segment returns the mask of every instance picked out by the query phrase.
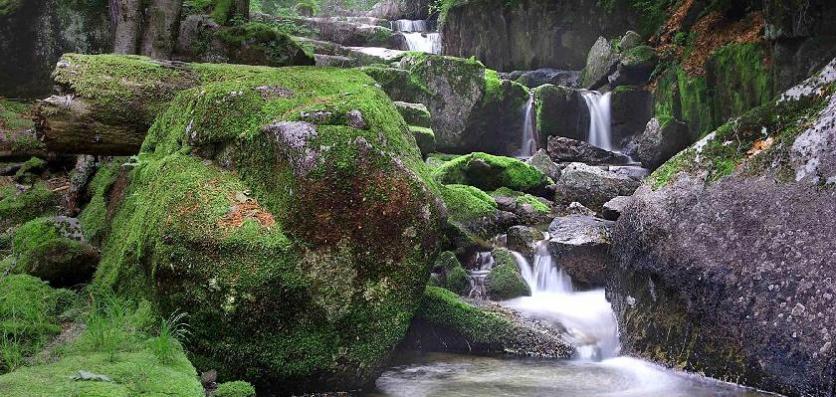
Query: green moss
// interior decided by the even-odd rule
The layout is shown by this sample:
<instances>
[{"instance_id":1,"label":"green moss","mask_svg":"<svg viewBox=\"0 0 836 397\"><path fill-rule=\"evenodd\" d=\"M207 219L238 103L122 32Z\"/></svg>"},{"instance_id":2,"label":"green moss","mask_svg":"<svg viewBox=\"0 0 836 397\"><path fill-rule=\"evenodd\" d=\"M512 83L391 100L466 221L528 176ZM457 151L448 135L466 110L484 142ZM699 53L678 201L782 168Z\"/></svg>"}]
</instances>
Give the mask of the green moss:
<instances>
[{"instance_id":1,"label":"green moss","mask_svg":"<svg viewBox=\"0 0 836 397\"><path fill-rule=\"evenodd\" d=\"M445 289L434 287L427 287L416 317L426 321L434 326L446 328L462 335L472 342L490 344L499 344L513 332L514 327L509 321L495 314L481 310L465 302L454 293Z\"/></svg>"},{"instance_id":2,"label":"green moss","mask_svg":"<svg viewBox=\"0 0 836 397\"><path fill-rule=\"evenodd\" d=\"M425 162L430 169L434 170L440 167L447 162L459 157L461 155L438 153L431 153L425 157L427 157Z\"/></svg>"},{"instance_id":3,"label":"green moss","mask_svg":"<svg viewBox=\"0 0 836 397\"><path fill-rule=\"evenodd\" d=\"M242 24L223 28L218 31L217 37L233 49L232 56L232 62L253 65L280 66L303 65L314 65L313 53L306 47L301 45L289 35L280 31L277 27L271 24L260 22L249 22Z\"/></svg>"},{"instance_id":4,"label":"green moss","mask_svg":"<svg viewBox=\"0 0 836 397\"><path fill-rule=\"evenodd\" d=\"M434 171L435 179L444 184L457 184L474 186L484 190L494 190L504 187L520 191L532 191L542 188L551 183L550 179L537 169L519 160L508 157L496 156L484 153L473 153L455 159L446 163Z\"/></svg>"},{"instance_id":5,"label":"green moss","mask_svg":"<svg viewBox=\"0 0 836 397\"><path fill-rule=\"evenodd\" d=\"M11 227L41 216L57 213L58 198L56 194L47 188L45 184L39 182L21 192L17 187L13 186L0 187L0 230L4 230Z\"/></svg>"},{"instance_id":6,"label":"green moss","mask_svg":"<svg viewBox=\"0 0 836 397\"><path fill-rule=\"evenodd\" d=\"M425 154L429 154L435 150L435 135L433 130L429 128L414 126L409 126L410 133L412 133L421 152Z\"/></svg>"},{"instance_id":7,"label":"green moss","mask_svg":"<svg viewBox=\"0 0 836 397\"><path fill-rule=\"evenodd\" d=\"M396 108L370 77L357 70L318 68L266 68L218 65L194 65L193 70L210 79L222 76L224 81L181 92L150 129L107 238L95 282L97 288L113 288L123 295L149 299L162 314L188 306L193 329L190 346L194 361L200 368L219 368L221 378L242 379L287 392L329 387L316 381L322 373L342 385L366 382L404 335L428 276L431 260L435 255L442 224L441 205L434 197L439 188L424 165L415 141ZM350 112L360 112L365 126L350 127ZM243 203L258 209L236 212ZM290 126L304 130L286 133L281 128Z\"/></svg>"},{"instance_id":8,"label":"green moss","mask_svg":"<svg viewBox=\"0 0 836 397\"><path fill-rule=\"evenodd\" d=\"M532 293L521 275L517 263L509 251L502 249L496 249L493 253L496 263L495 267L490 272L486 279L487 293L493 300L506 300L529 295Z\"/></svg>"},{"instance_id":9,"label":"green moss","mask_svg":"<svg viewBox=\"0 0 836 397\"><path fill-rule=\"evenodd\" d=\"M12 244L12 255L15 260L14 273L26 273L48 281L57 286L70 286L80 282L87 281L96 265L97 254L90 246L77 240L65 237L59 229L62 225L52 218L38 218L24 224L15 230Z\"/></svg>"},{"instance_id":10,"label":"green moss","mask_svg":"<svg viewBox=\"0 0 836 397\"><path fill-rule=\"evenodd\" d=\"M229 20L234 4L234 0L212 0L212 9L211 16L214 21L220 25L225 25Z\"/></svg>"},{"instance_id":11,"label":"green moss","mask_svg":"<svg viewBox=\"0 0 836 397\"><path fill-rule=\"evenodd\" d=\"M5 16L13 13L17 11L23 3L22 0L0 0L0 16Z\"/></svg>"},{"instance_id":12,"label":"green moss","mask_svg":"<svg viewBox=\"0 0 836 397\"><path fill-rule=\"evenodd\" d=\"M234 381L220 384L214 393L214 397L256 397L256 391L254 387L247 382L241 381Z\"/></svg>"},{"instance_id":13,"label":"green moss","mask_svg":"<svg viewBox=\"0 0 836 397\"><path fill-rule=\"evenodd\" d=\"M14 131L19 131L28 129L33 127L34 123L29 115L31 107L31 103L12 100L0 97L0 132L8 133ZM0 16L2 12L0 9Z\"/></svg>"},{"instance_id":14,"label":"green moss","mask_svg":"<svg viewBox=\"0 0 836 397\"><path fill-rule=\"evenodd\" d=\"M90 198L90 201L78 217L81 224L82 230L86 239L95 245L99 245L103 242L109 231L111 226L110 220L118 203L111 199L120 199L111 197L111 191L121 172L121 166L125 159L117 158L112 161L101 166L97 173L87 187L87 192Z\"/></svg>"},{"instance_id":15,"label":"green moss","mask_svg":"<svg viewBox=\"0 0 836 397\"><path fill-rule=\"evenodd\" d=\"M49 360L21 368L0 377L0 388L5 395L17 397L44 397L77 395L110 397L133 396L152 396L167 395L189 397L199 397L204 395L203 388L198 380L196 371L186 357L178 342L173 340L172 359L163 364L150 347L152 339L146 332L149 316L146 306L140 305L134 310L130 305L113 300L102 313L96 311L88 318L84 332L78 337L54 350ZM106 377L111 381L75 380L81 371Z\"/></svg>"},{"instance_id":16,"label":"green moss","mask_svg":"<svg viewBox=\"0 0 836 397\"><path fill-rule=\"evenodd\" d=\"M718 125L725 122L731 117L739 115L752 108L766 104L774 97L774 90L771 72L765 63L766 56L760 43L748 43L746 44L731 44L718 49L712 56L707 66L709 79L714 90L713 110L714 118L714 124Z\"/></svg>"},{"instance_id":17,"label":"green moss","mask_svg":"<svg viewBox=\"0 0 836 397\"><path fill-rule=\"evenodd\" d=\"M536 211L543 214L549 213L552 209L548 205L538 198L529 194L515 191L505 187L492 191L490 195L495 198L500 197L513 197L516 203L522 205L530 205Z\"/></svg>"},{"instance_id":18,"label":"green moss","mask_svg":"<svg viewBox=\"0 0 836 397\"><path fill-rule=\"evenodd\" d=\"M60 332L61 328L58 323L58 316L67 304L70 292L65 290L54 290L42 281L34 277L26 275L12 275L0 277L0 345L4 356L0 360L0 373L8 372L23 364L23 359L31 356L39 351L49 339Z\"/></svg>"},{"instance_id":19,"label":"green moss","mask_svg":"<svg viewBox=\"0 0 836 397\"><path fill-rule=\"evenodd\" d=\"M466 295L470 289L470 284L469 277L466 270L461 267L455 267L446 274L446 281L444 285L445 288L459 295Z\"/></svg>"},{"instance_id":20,"label":"green moss","mask_svg":"<svg viewBox=\"0 0 836 397\"><path fill-rule=\"evenodd\" d=\"M483 191L475 187L466 185L445 185L441 191L441 196L447 206L449 214L449 219L454 222L462 222L494 214L497 210L497 205L494 199L489 195Z\"/></svg>"},{"instance_id":21,"label":"green moss","mask_svg":"<svg viewBox=\"0 0 836 397\"><path fill-rule=\"evenodd\" d=\"M630 49L623 54L622 62L626 65L634 65L646 63L653 61L653 59L657 57L655 50L651 47L646 45L640 45Z\"/></svg>"}]
</instances>

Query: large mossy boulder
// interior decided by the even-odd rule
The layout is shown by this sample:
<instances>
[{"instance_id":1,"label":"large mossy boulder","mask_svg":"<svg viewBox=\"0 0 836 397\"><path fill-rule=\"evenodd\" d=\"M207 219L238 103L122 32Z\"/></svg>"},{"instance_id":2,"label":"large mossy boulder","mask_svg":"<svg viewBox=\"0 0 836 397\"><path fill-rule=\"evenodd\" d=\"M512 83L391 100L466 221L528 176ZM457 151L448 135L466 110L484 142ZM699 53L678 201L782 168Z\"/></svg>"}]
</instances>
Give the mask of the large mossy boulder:
<instances>
[{"instance_id":1,"label":"large mossy boulder","mask_svg":"<svg viewBox=\"0 0 836 397\"><path fill-rule=\"evenodd\" d=\"M473 186L486 191L493 191L503 187L522 192L541 193L551 182L550 178L534 167L514 158L490 155L485 153L473 153L468 155L458 157L444 164L434 171L434 176L440 183L466 185Z\"/></svg>"},{"instance_id":2,"label":"large mossy boulder","mask_svg":"<svg viewBox=\"0 0 836 397\"><path fill-rule=\"evenodd\" d=\"M497 203L489 194L473 186L452 184L441 186L441 196L448 210L448 222L451 227L448 231L454 244L459 247L471 245L480 245L472 239L487 240L511 226L518 220L514 214L499 210Z\"/></svg>"},{"instance_id":3,"label":"large mossy boulder","mask_svg":"<svg viewBox=\"0 0 836 397\"><path fill-rule=\"evenodd\" d=\"M443 225L443 204L435 197L439 187L434 183L404 122L389 98L362 71L309 68L277 69L219 65L205 65L226 79L179 93L168 110L158 117L130 174L124 197L115 213L95 282L99 288L113 288L122 295L147 297L161 313L187 308L193 332L189 347L196 367L218 369L220 378L249 380L265 393L285 394L303 391L354 389L369 381L404 334L426 284Z\"/></svg>"},{"instance_id":4,"label":"large mossy boulder","mask_svg":"<svg viewBox=\"0 0 836 397\"><path fill-rule=\"evenodd\" d=\"M612 232L614 261L608 271L607 293L618 317L622 345L627 351L691 371L787 395L827 396L833 390L836 355L832 341L836 318L831 315L836 284L836 248L832 242L836 227L832 217L822 215L836 212L836 130L832 119L836 108L834 61L821 73L785 93L781 99L755 109L713 131L655 171L627 205Z\"/></svg>"},{"instance_id":5,"label":"large mossy boulder","mask_svg":"<svg viewBox=\"0 0 836 397\"><path fill-rule=\"evenodd\" d=\"M53 287L66 287L89 281L95 270L99 257L98 251L86 242L82 234L80 226L77 219L59 216L53 217L37 218L15 229L12 244L12 256L14 263L14 272L29 274L49 282Z\"/></svg>"}]
</instances>

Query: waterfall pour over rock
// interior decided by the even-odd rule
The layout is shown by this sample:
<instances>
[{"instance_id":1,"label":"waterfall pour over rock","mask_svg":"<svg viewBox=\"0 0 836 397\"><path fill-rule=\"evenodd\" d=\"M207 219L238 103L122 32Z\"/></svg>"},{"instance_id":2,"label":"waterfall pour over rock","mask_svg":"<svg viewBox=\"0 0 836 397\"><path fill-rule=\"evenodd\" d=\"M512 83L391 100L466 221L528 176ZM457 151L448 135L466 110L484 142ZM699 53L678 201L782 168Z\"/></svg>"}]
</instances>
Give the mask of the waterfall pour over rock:
<instances>
[{"instance_id":1,"label":"waterfall pour over rock","mask_svg":"<svg viewBox=\"0 0 836 397\"><path fill-rule=\"evenodd\" d=\"M522 137L521 148L517 155L517 157L529 158L537 152L539 146L537 129L536 126L536 118L535 97L533 91L529 97L524 109L524 122L522 130Z\"/></svg>"},{"instance_id":2,"label":"waterfall pour over rock","mask_svg":"<svg viewBox=\"0 0 836 397\"><path fill-rule=\"evenodd\" d=\"M590 127L587 142L599 148L612 151L614 149L612 143L612 130L611 126L612 122L611 113L611 93L607 93L603 94L597 91L583 91L582 94L590 113Z\"/></svg>"},{"instance_id":3,"label":"waterfall pour over rock","mask_svg":"<svg viewBox=\"0 0 836 397\"><path fill-rule=\"evenodd\" d=\"M433 54L441 54L442 50L442 45L440 33L430 31L426 20L397 20L390 22L391 29L402 33L406 39L410 51L416 51Z\"/></svg>"},{"instance_id":4,"label":"waterfall pour over rock","mask_svg":"<svg viewBox=\"0 0 836 397\"><path fill-rule=\"evenodd\" d=\"M573 287L571 277L558 266L548 249L548 238L537 243L533 265L520 253L513 253L523 277L532 292L531 296L518 298L504 302L505 305L537 319L558 323L565 327L568 337L577 350L577 359L589 361L598 361L617 356L619 352L618 328L615 315L603 289L588 291L575 291Z\"/></svg>"}]
</instances>

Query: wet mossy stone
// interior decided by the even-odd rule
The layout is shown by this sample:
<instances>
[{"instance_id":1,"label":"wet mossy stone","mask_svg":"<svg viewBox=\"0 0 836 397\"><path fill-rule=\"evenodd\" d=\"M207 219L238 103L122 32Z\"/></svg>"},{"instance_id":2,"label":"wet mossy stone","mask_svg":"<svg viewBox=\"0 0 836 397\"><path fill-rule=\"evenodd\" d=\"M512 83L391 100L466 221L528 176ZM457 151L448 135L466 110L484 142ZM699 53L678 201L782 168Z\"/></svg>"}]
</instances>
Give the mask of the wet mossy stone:
<instances>
[{"instance_id":1,"label":"wet mossy stone","mask_svg":"<svg viewBox=\"0 0 836 397\"><path fill-rule=\"evenodd\" d=\"M0 186L0 230L4 230L16 225L18 225L40 216L57 213L58 196L41 181L31 186L14 185Z\"/></svg>"},{"instance_id":2,"label":"wet mossy stone","mask_svg":"<svg viewBox=\"0 0 836 397\"><path fill-rule=\"evenodd\" d=\"M461 336L470 342L481 345L496 346L502 345L514 331L514 325L506 319L496 314L485 311L471 305L449 290L435 287L427 287L419 310L416 315L416 319L427 323L437 328L446 330Z\"/></svg>"},{"instance_id":3,"label":"wet mossy stone","mask_svg":"<svg viewBox=\"0 0 836 397\"><path fill-rule=\"evenodd\" d=\"M149 298L162 314L189 307L191 327L190 352L198 368L218 368L222 379L245 379L267 394L354 389L369 382L404 334L417 307L439 245L444 217L443 204L437 197L440 186L431 178L414 139L394 105L370 77L358 70L295 67L278 69L204 64L206 70L227 76L224 82L205 85L180 93L150 130L111 225L95 281L97 287L115 289L119 294Z\"/></svg>"},{"instance_id":4,"label":"wet mossy stone","mask_svg":"<svg viewBox=\"0 0 836 397\"><path fill-rule=\"evenodd\" d=\"M470 289L470 283L468 274L458 259L452 251L446 251L441 253L435 262L434 268L441 274L439 285L440 286L461 295L466 295Z\"/></svg>"},{"instance_id":5,"label":"wet mossy stone","mask_svg":"<svg viewBox=\"0 0 836 397\"><path fill-rule=\"evenodd\" d=\"M434 171L435 179L444 184L456 184L473 186L485 191L492 191L504 187L521 192L538 193L542 192L544 188L552 182L548 177L534 167L514 158L490 155L485 153L474 153L454 159L446 163Z\"/></svg>"},{"instance_id":6,"label":"wet mossy stone","mask_svg":"<svg viewBox=\"0 0 836 397\"><path fill-rule=\"evenodd\" d=\"M12 257L14 261L14 272L30 274L47 281L53 286L58 287L71 286L89 281L96 268L99 256L97 250L84 241L77 219L59 216L38 218L26 223L15 230L12 242Z\"/></svg>"},{"instance_id":7,"label":"wet mossy stone","mask_svg":"<svg viewBox=\"0 0 836 397\"><path fill-rule=\"evenodd\" d=\"M315 65L314 55L290 36L279 31L276 27L269 24L258 22L248 22L244 24L221 28L217 33L217 38L226 45L228 55L232 63L238 63L252 65L279 66L306 65Z\"/></svg>"},{"instance_id":8,"label":"wet mossy stone","mask_svg":"<svg viewBox=\"0 0 836 397\"><path fill-rule=\"evenodd\" d=\"M492 253L497 263L488 275L486 279L487 294L492 300L499 301L530 295L531 291L522 277L518 266L510 251L503 249L496 249Z\"/></svg>"},{"instance_id":9,"label":"wet mossy stone","mask_svg":"<svg viewBox=\"0 0 836 397\"><path fill-rule=\"evenodd\" d=\"M411 125L428 128L431 128L431 116L429 111L425 105L418 103L412 103L395 101L395 104L399 112L407 123Z\"/></svg>"}]
</instances>

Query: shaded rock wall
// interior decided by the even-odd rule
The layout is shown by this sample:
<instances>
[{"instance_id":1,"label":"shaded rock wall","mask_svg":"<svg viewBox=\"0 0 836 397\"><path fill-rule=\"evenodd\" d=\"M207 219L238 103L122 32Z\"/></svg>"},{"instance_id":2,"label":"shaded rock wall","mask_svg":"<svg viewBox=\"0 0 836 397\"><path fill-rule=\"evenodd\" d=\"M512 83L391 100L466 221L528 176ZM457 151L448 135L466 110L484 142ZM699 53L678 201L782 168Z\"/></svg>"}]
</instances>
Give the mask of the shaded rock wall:
<instances>
[{"instance_id":1,"label":"shaded rock wall","mask_svg":"<svg viewBox=\"0 0 836 397\"><path fill-rule=\"evenodd\" d=\"M614 37L622 34L635 24L635 16L626 6L618 5L610 12L599 6L597 0L563 1L537 0L522 0L510 6L503 0L483 0L456 6L450 9L442 24L443 54L466 57L475 56L491 68L503 71L518 70L530 70L549 67L553 68L579 70L584 68L588 50L600 36Z\"/></svg>"}]
</instances>

